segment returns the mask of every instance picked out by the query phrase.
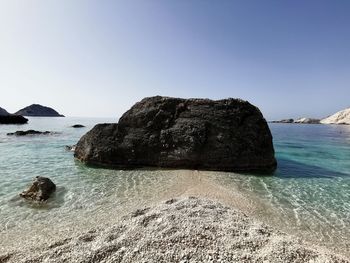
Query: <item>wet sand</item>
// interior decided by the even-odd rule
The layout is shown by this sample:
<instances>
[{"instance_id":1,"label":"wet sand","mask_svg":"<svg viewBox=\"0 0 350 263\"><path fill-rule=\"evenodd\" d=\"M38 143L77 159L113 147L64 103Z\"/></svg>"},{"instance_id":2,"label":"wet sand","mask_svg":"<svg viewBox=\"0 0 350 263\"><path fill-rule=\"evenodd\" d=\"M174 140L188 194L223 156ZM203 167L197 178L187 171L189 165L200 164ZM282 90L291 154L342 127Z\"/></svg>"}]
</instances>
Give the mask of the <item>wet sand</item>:
<instances>
[{"instance_id":1,"label":"wet sand","mask_svg":"<svg viewBox=\"0 0 350 263\"><path fill-rule=\"evenodd\" d=\"M119 223L104 227L98 226L87 231L58 241L43 247L38 247L25 251L9 253L0 257L0 262L350 262L319 247L307 245L297 238L290 236L249 218L240 211L212 200L194 197L177 199L170 199L153 207L146 207L138 209L124 217Z\"/></svg>"},{"instance_id":2,"label":"wet sand","mask_svg":"<svg viewBox=\"0 0 350 263\"><path fill-rule=\"evenodd\" d=\"M8 240L15 235L2 235L1 242L5 244L0 252L0 262L157 262L308 262L349 262L347 259L323 248L311 244L266 225L251 216L257 209L257 203L239 193L239 191L230 191L223 186L214 183L200 172L194 171L178 171L184 178L180 180L174 180L168 191L159 194L158 199L152 199L129 206L122 211L114 210L110 207L95 213L89 221L83 221L77 218L77 222L66 222L64 229L60 229L60 225L43 228L41 233L31 237L25 232L15 240ZM40 223L33 228L40 229Z\"/></svg>"}]
</instances>

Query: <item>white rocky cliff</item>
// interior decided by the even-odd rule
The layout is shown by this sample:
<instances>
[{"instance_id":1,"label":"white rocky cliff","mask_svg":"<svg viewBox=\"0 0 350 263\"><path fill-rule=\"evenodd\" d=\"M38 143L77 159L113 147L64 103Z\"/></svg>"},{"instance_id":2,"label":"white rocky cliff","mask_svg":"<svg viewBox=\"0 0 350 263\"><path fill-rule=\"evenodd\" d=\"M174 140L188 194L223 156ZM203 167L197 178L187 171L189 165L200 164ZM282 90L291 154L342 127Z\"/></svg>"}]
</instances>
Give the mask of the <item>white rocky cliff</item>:
<instances>
[{"instance_id":1,"label":"white rocky cliff","mask_svg":"<svg viewBox=\"0 0 350 263\"><path fill-rule=\"evenodd\" d=\"M343 110L342 110L328 117L321 120L320 122L323 124L349 124L350 126L350 108L348 108Z\"/></svg>"}]
</instances>

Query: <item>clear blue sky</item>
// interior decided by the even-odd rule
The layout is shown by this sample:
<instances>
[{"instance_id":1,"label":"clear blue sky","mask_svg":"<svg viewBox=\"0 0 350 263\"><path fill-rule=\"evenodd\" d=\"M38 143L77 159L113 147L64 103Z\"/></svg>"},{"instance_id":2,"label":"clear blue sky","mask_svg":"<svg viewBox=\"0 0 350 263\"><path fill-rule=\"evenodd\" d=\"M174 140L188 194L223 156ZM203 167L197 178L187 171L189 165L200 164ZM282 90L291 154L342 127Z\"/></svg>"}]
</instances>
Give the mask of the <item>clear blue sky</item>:
<instances>
[{"instance_id":1,"label":"clear blue sky","mask_svg":"<svg viewBox=\"0 0 350 263\"><path fill-rule=\"evenodd\" d=\"M215 99L230 97L238 97L249 101L259 107L267 119L306 116L321 117L350 106L350 1L346 0L289 0L259 0L205 1L186 0L90 1L85 0L35 1L0 0L0 106L12 112L33 103L51 106L67 116L83 116L118 117L134 103L147 96L160 95L182 97L205 97Z\"/></svg>"}]
</instances>

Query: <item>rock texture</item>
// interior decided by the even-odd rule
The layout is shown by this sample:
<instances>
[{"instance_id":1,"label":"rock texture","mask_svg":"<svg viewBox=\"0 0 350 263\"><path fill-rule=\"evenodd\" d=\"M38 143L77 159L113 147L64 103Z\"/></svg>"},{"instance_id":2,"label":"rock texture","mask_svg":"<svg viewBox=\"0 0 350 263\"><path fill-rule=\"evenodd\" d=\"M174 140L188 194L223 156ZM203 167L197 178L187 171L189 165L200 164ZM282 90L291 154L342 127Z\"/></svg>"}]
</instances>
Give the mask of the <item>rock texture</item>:
<instances>
[{"instance_id":1,"label":"rock texture","mask_svg":"<svg viewBox=\"0 0 350 263\"><path fill-rule=\"evenodd\" d=\"M321 120L321 123L324 124L346 124L350 125L350 108L348 108L343 110L342 110L328 117Z\"/></svg>"},{"instance_id":2,"label":"rock texture","mask_svg":"<svg viewBox=\"0 0 350 263\"><path fill-rule=\"evenodd\" d=\"M15 114L19 115L35 117L64 117L64 115L59 114L57 111L49 107L44 106L37 104L33 104L29 106L22 109L15 113Z\"/></svg>"},{"instance_id":3,"label":"rock texture","mask_svg":"<svg viewBox=\"0 0 350 263\"><path fill-rule=\"evenodd\" d=\"M294 123L305 124L320 124L320 119L311 118L307 118L303 117L305 118L300 118L294 121Z\"/></svg>"},{"instance_id":4,"label":"rock texture","mask_svg":"<svg viewBox=\"0 0 350 263\"><path fill-rule=\"evenodd\" d=\"M7 133L8 136L18 136L35 135L47 135L54 134L53 132L47 131L42 132L40 131L32 130L29 130L25 131L17 131L13 133Z\"/></svg>"},{"instance_id":5,"label":"rock texture","mask_svg":"<svg viewBox=\"0 0 350 263\"><path fill-rule=\"evenodd\" d=\"M29 189L21 193L20 196L26 199L36 201L44 201L48 199L52 193L56 191L56 186L49 178L37 176L32 184Z\"/></svg>"},{"instance_id":6,"label":"rock texture","mask_svg":"<svg viewBox=\"0 0 350 263\"><path fill-rule=\"evenodd\" d=\"M172 199L153 207L146 207L139 209L128 215L119 223L108 225L97 224L96 228L79 234L75 236L68 236L57 241L41 247L34 247L27 251L19 249L0 256L0 260L13 263L46 262L58 263L65 262L101 262L105 263L160 262L188 263L201 262L244 263L262 263L266 262L281 263L349 263L348 259L319 247L304 243L297 237L287 235L248 217L239 211L215 201L190 197L178 200Z\"/></svg>"},{"instance_id":7,"label":"rock texture","mask_svg":"<svg viewBox=\"0 0 350 263\"><path fill-rule=\"evenodd\" d=\"M65 148L66 151L74 152L76 147L76 145L66 145Z\"/></svg>"},{"instance_id":8,"label":"rock texture","mask_svg":"<svg viewBox=\"0 0 350 263\"><path fill-rule=\"evenodd\" d=\"M136 104L121 117L118 124L98 124L79 140L75 152L75 157L88 164L127 168L149 166L175 168L233 171L260 171L265 172L274 170L276 166L271 134L267 124L258 108L245 101L237 99L229 99L214 101L207 99L182 99L156 96L144 99Z\"/></svg>"}]
</instances>

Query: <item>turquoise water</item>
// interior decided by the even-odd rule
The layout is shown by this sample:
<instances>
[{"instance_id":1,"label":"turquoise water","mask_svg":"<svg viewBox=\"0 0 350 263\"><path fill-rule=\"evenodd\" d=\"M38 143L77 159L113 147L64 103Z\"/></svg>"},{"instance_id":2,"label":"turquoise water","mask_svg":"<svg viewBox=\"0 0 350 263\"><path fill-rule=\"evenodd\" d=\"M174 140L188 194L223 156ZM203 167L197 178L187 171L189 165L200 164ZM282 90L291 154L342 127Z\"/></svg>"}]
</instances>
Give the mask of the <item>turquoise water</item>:
<instances>
[{"instance_id":1,"label":"turquoise water","mask_svg":"<svg viewBox=\"0 0 350 263\"><path fill-rule=\"evenodd\" d=\"M112 119L56 118L30 118L29 124L21 126L11 125L0 125L0 248L10 248L19 244L25 246L44 238L49 239L54 236L93 226L104 220L119 217L129 210L169 196L181 194L186 186L185 182L188 178L185 171L153 170L138 170L126 171L90 168L74 160L72 152L66 151L64 146L75 144L81 136L98 123L116 121ZM270 124L279 166L273 177L214 172L199 172L200 176L205 177L231 191L238 191L254 203L256 208L252 211L245 211L262 220L283 230L349 255L350 247L350 126L278 124ZM38 175L50 177L58 186L55 196L44 205L31 204L19 198L18 193L27 188L33 177ZM19 137L7 136L5 133L28 129L56 131L56 135ZM87 128L77 129L69 127L76 123L84 124Z\"/></svg>"},{"instance_id":2,"label":"turquoise water","mask_svg":"<svg viewBox=\"0 0 350 263\"><path fill-rule=\"evenodd\" d=\"M350 126L324 125L269 124L273 135L278 168L273 177L260 177L248 175L227 174L215 173L216 179L228 186L238 186L239 190L246 193L252 198L260 200L260 211L254 211L255 215L264 221L285 231L300 236L304 239L321 244L349 256L350 252Z\"/></svg>"}]
</instances>

